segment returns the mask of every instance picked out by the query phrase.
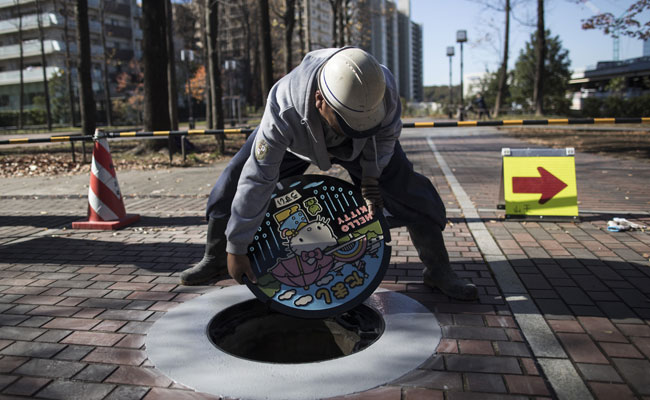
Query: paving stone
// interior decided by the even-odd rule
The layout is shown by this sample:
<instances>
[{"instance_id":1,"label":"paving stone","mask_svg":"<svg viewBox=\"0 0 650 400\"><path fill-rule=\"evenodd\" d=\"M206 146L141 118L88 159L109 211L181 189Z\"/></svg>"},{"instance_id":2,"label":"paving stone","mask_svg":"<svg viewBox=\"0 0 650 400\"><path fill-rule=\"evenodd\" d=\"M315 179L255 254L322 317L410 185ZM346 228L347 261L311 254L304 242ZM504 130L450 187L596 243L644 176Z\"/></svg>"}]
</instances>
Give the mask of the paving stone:
<instances>
[{"instance_id":1,"label":"paving stone","mask_svg":"<svg viewBox=\"0 0 650 400\"><path fill-rule=\"evenodd\" d=\"M84 369L75 376L74 377L75 380L79 380L97 382L101 382L113 372L118 366L113 365L99 364L90 364Z\"/></svg>"},{"instance_id":2,"label":"paving stone","mask_svg":"<svg viewBox=\"0 0 650 400\"><path fill-rule=\"evenodd\" d=\"M0 326L15 326L26 320L29 317L22 315L0 314Z\"/></svg>"},{"instance_id":3,"label":"paving stone","mask_svg":"<svg viewBox=\"0 0 650 400\"><path fill-rule=\"evenodd\" d=\"M497 349L498 355L505 356L528 357L532 356L531 355L530 351L524 342L512 342L500 341L498 342L494 342Z\"/></svg>"},{"instance_id":4,"label":"paving stone","mask_svg":"<svg viewBox=\"0 0 650 400\"><path fill-rule=\"evenodd\" d=\"M114 364L120 364L138 366L147 358L144 351L118 348L97 348L83 359L87 362L100 362Z\"/></svg>"},{"instance_id":5,"label":"paving stone","mask_svg":"<svg viewBox=\"0 0 650 400\"><path fill-rule=\"evenodd\" d=\"M68 345L68 346L53 358L64 360L74 361L78 361L82 359L90 352L95 348L91 346L72 345Z\"/></svg>"},{"instance_id":6,"label":"paving stone","mask_svg":"<svg viewBox=\"0 0 650 400\"><path fill-rule=\"evenodd\" d=\"M548 323L555 333L556 332L582 333L584 330L582 326L576 321L570 320L549 320Z\"/></svg>"},{"instance_id":7,"label":"paving stone","mask_svg":"<svg viewBox=\"0 0 650 400\"><path fill-rule=\"evenodd\" d=\"M491 340L507 340L507 337L503 329L497 328L480 327L458 326L453 325L451 326L442 326L443 336L447 338L464 339Z\"/></svg>"},{"instance_id":8,"label":"paving stone","mask_svg":"<svg viewBox=\"0 0 650 400\"><path fill-rule=\"evenodd\" d=\"M48 330L37 338L33 340L41 342L57 343L70 334L73 331L63 330Z\"/></svg>"},{"instance_id":9,"label":"paving stone","mask_svg":"<svg viewBox=\"0 0 650 400\"><path fill-rule=\"evenodd\" d=\"M128 305L132 301L128 300L115 299L107 298L90 298L78 304L82 307L94 308L117 309L121 309Z\"/></svg>"},{"instance_id":10,"label":"paving stone","mask_svg":"<svg viewBox=\"0 0 650 400\"><path fill-rule=\"evenodd\" d=\"M445 355L446 364L449 371L472 372L498 373L517 374L522 373L516 358L508 357L475 356L453 355Z\"/></svg>"},{"instance_id":11,"label":"paving stone","mask_svg":"<svg viewBox=\"0 0 650 400\"><path fill-rule=\"evenodd\" d=\"M562 333L558 333L557 336L563 344L564 348L570 356L575 362L605 364L609 363L587 334Z\"/></svg>"},{"instance_id":12,"label":"paving stone","mask_svg":"<svg viewBox=\"0 0 650 400\"><path fill-rule=\"evenodd\" d=\"M69 361L50 360L42 359L32 359L15 370L14 373L24 375L60 378L69 378L73 376L86 366L85 364Z\"/></svg>"},{"instance_id":13,"label":"paving stone","mask_svg":"<svg viewBox=\"0 0 650 400\"><path fill-rule=\"evenodd\" d=\"M53 382L42 390L38 395L41 397L48 399L65 400L72 399L97 400L101 400L110 392L114 389L115 385L95 383L91 383L72 381L66 381L58 380Z\"/></svg>"},{"instance_id":14,"label":"paving stone","mask_svg":"<svg viewBox=\"0 0 650 400\"><path fill-rule=\"evenodd\" d=\"M0 358L0 373L9 373L17 368L29 360L27 357L4 356L4 357Z\"/></svg>"},{"instance_id":15,"label":"paving stone","mask_svg":"<svg viewBox=\"0 0 650 400\"><path fill-rule=\"evenodd\" d=\"M648 358L650 358L650 338L644 337L632 337L631 340L634 345Z\"/></svg>"},{"instance_id":16,"label":"paving stone","mask_svg":"<svg viewBox=\"0 0 650 400\"><path fill-rule=\"evenodd\" d=\"M138 321L143 321L153 314L153 312L149 311L129 310L108 310L102 313L98 318L105 319L115 320Z\"/></svg>"},{"instance_id":17,"label":"paving stone","mask_svg":"<svg viewBox=\"0 0 650 400\"><path fill-rule=\"evenodd\" d=\"M140 334L146 334L149 330L153 324L153 322L142 322L130 321L117 332L123 333Z\"/></svg>"},{"instance_id":18,"label":"paving stone","mask_svg":"<svg viewBox=\"0 0 650 400\"><path fill-rule=\"evenodd\" d=\"M470 391L495 393L507 393L507 390L501 375L493 374L468 373L464 375L467 385L467 386Z\"/></svg>"},{"instance_id":19,"label":"paving stone","mask_svg":"<svg viewBox=\"0 0 650 400\"><path fill-rule=\"evenodd\" d=\"M630 389L627 385L621 384L602 383L596 382L589 382L589 385L595 395L596 399L601 400L608 400L615 399L619 400L628 399L637 399L637 398Z\"/></svg>"},{"instance_id":20,"label":"paving stone","mask_svg":"<svg viewBox=\"0 0 650 400\"><path fill-rule=\"evenodd\" d=\"M532 376L506 375L504 377L508 386L510 393L546 396L551 394L545 384L544 380L540 377Z\"/></svg>"},{"instance_id":21,"label":"paving stone","mask_svg":"<svg viewBox=\"0 0 650 400\"><path fill-rule=\"evenodd\" d=\"M104 346L112 346L124 337L124 335L120 334L97 332L93 332L78 331L74 332L63 340L62 343L77 344L85 345Z\"/></svg>"},{"instance_id":22,"label":"paving stone","mask_svg":"<svg viewBox=\"0 0 650 400\"><path fill-rule=\"evenodd\" d=\"M578 317L578 320L595 341L627 343L627 340L607 318L583 317Z\"/></svg>"},{"instance_id":23,"label":"paving stone","mask_svg":"<svg viewBox=\"0 0 650 400\"><path fill-rule=\"evenodd\" d=\"M151 388L139 386L118 386L103 400L141 400L150 389Z\"/></svg>"},{"instance_id":24,"label":"paving stone","mask_svg":"<svg viewBox=\"0 0 650 400\"><path fill-rule=\"evenodd\" d=\"M27 313L31 315L37 315L55 317L68 317L80 310L76 307L49 306L38 306Z\"/></svg>"},{"instance_id":25,"label":"paving stone","mask_svg":"<svg viewBox=\"0 0 650 400\"><path fill-rule=\"evenodd\" d=\"M603 349L607 356L611 357L632 358L644 358L634 346L630 344L618 343L599 343L600 347Z\"/></svg>"},{"instance_id":26,"label":"paving stone","mask_svg":"<svg viewBox=\"0 0 650 400\"><path fill-rule=\"evenodd\" d=\"M50 358L63 349L65 346L60 344L48 343L32 342L16 341L15 343L0 351L1 354L8 355L31 357Z\"/></svg>"},{"instance_id":27,"label":"paving stone","mask_svg":"<svg viewBox=\"0 0 650 400\"><path fill-rule=\"evenodd\" d=\"M52 319L51 317L36 316L32 316L26 320L21 323L20 322L20 326L25 327L33 327L35 328L40 327Z\"/></svg>"},{"instance_id":28,"label":"paving stone","mask_svg":"<svg viewBox=\"0 0 650 400\"><path fill-rule=\"evenodd\" d=\"M623 382L622 378L619 375L613 367L609 365L604 365L588 364L576 363L577 367L586 380L591 381L618 382Z\"/></svg>"},{"instance_id":29,"label":"paving stone","mask_svg":"<svg viewBox=\"0 0 650 400\"><path fill-rule=\"evenodd\" d=\"M152 368L147 368L127 366L120 366L114 373L105 380L105 382L112 383L137 385L141 385L161 387L167 387L173 382L157 370Z\"/></svg>"},{"instance_id":30,"label":"paving stone","mask_svg":"<svg viewBox=\"0 0 650 400\"><path fill-rule=\"evenodd\" d=\"M44 386L50 382L50 379L45 378L31 377L22 377L7 387L2 393L10 395L31 396L38 391Z\"/></svg>"},{"instance_id":31,"label":"paving stone","mask_svg":"<svg viewBox=\"0 0 650 400\"><path fill-rule=\"evenodd\" d=\"M19 378L16 376L4 375L0 375L0 391L16 380Z\"/></svg>"},{"instance_id":32,"label":"paving stone","mask_svg":"<svg viewBox=\"0 0 650 400\"><path fill-rule=\"evenodd\" d=\"M623 376L634 388L637 392L643 395L650 395L650 363L646 360L622 359L613 358L613 361L617 369Z\"/></svg>"},{"instance_id":33,"label":"paving stone","mask_svg":"<svg viewBox=\"0 0 650 400\"><path fill-rule=\"evenodd\" d=\"M0 326L0 339L21 340L32 340L44 333L45 333L46 329L41 329L25 327L20 327Z\"/></svg>"},{"instance_id":34,"label":"paving stone","mask_svg":"<svg viewBox=\"0 0 650 400\"><path fill-rule=\"evenodd\" d=\"M460 350L460 353L465 354L488 355L494 355L494 350L490 341L484 340L458 340L458 346Z\"/></svg>"},{"instance_id":35,"label":"paving stone","mask_svg":"<svg viewBox=\"0 0 650 400\"><path fill-rule=\"evenodd\" d=\"M43 328L54 329L84 330L89 330L101 322L100 320L87 319L83 318L55 318L43 326Z\"/></svg>"}]
</instances>

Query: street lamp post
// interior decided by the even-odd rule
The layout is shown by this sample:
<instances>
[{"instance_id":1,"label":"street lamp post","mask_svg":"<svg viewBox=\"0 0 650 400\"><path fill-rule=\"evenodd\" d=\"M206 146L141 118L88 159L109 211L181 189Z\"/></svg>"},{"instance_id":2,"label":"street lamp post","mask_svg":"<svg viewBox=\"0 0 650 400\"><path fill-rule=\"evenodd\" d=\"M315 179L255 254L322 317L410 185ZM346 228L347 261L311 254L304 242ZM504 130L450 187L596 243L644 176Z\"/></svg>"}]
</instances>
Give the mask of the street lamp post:
<instances>
[{"instance_id":1,"label":"street lamp post","mask_svg":"<svg viewBox=\"0 0 650 400\"><path fill-rule=\"evenodd\" d=\"M463 43L467 41L467 34L466 30L458 30L456 36L456 40L460 45L460 106L461 108L459 120L464 120L464 112L463 89Z\"/></svg>"},{"instance_id":2,"label":"street lamp post","mask_svg":"<svg viewBox=\"0 0 650 400\"><path fill-rule=\"evenodd\" d=\"M449 105L448 104L449 109L449 113L451 119L452 111L453 98L452 95L452 58L455 54L455 47L453 46L448 46L446 52L446 54L449 58L449 101L448 99Z\"/></svg>"},{"instance_id":3,"label":"street lamp post","mask_svg":"<svg viewBox=\"0 0 650 400\"><path fill-rule=\"evenodd\" d=\"M186 62L186 67L187 88L186 92L187 96L188 111L189 115L188 120L189 129L194 129L193 109L192 105L191 94L191 83L190 68L190 64L194 59L194 52L191 50L181 50L181 60Z\"/></svg>"}]
</instances>

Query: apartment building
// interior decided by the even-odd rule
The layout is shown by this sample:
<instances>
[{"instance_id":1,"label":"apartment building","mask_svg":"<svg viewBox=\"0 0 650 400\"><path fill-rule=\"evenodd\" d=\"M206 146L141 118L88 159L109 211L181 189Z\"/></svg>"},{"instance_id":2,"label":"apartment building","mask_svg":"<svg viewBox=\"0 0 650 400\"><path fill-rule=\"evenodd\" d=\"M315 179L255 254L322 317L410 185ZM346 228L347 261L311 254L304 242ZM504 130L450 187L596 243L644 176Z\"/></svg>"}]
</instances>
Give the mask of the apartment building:
<instances>
[{"instance_id":1,"label":"apartment building","mask_svg":"<svg viewBox=\"0 0 650 400\"><path fill-rule=\"evenodd\" d=\"M75 67L77 55L76 34L76 24L74 18L75 0L0 0L0 110L19 110L20 72L20 43L22 38L24 94L24 108L28 109L36 107L34 99L43 95L43 68L39 27L39 19L42 29L47 79L66 69L66 46L69 50L74 84L76 85L76 71ZM140 26L141 10L136 0L88 0L89 25L91 44L93 88L97 93L98 108L102 108L103 96L102 81L102 64L104 60L104 50L101 39L102 27L100 15L100 6L104 11L104 23L106 42L106 49L110 64L109 69L110 81L114 82L113 76L120 71L122 64L141 57L142 32ZM67 36L64 29L67 23L68 30ZM110 92L115 93L114 86Z\"/></svg>"}]
</instances>

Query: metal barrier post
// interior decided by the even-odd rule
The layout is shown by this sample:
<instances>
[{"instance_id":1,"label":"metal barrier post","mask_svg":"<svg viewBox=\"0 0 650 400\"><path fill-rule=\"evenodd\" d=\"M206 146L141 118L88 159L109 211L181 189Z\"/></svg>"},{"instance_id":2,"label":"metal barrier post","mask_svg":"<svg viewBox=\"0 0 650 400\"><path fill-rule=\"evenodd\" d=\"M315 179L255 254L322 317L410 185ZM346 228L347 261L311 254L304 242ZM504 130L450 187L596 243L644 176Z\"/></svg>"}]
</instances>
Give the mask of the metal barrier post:
<instances>
[{"instance_id":1,"label":"metal barrier post","mask_svg":"<svg viewBox=\"0 0 650 400\"><path fill-rule=\"evenodd\" d=\"M70 141L71 148L72 158L73 163L76 163L76 157L75 150L74 141Z\"/></svg>"}]
</instances>

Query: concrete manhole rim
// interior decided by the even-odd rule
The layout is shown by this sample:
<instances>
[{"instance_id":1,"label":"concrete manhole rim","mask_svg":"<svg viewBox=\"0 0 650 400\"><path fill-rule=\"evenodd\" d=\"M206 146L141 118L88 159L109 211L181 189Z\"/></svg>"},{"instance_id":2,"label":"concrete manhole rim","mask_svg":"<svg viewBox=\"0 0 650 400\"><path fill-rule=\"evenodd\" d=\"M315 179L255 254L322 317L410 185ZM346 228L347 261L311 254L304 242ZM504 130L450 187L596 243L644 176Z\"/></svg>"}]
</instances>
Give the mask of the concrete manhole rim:
<instances>
[{"instance_id":1,"label":"concrete manhole rim","mask_svg":"<svg viewBox=\"0 0 650 400\"><path fill-rule=\"evenodd\" d=\"M365 391L395 380L415 369L432 356L441 338L441 329L435 316L420 303L402 294L383 290L376 292L363 303L379 313L384 320L385 332L371 345L363 350L344 357L319 362L296 364L281 364L257 362L230 355L214 346L205 331L213 316L230 306L255 298L246 286L234 286L215 290L175 307L155 322L146 338L146 351L149 359L160 370L175 381L199 391L231 398L254 399L309 399L324 398Z\"/></svg>"}]
</instances>

